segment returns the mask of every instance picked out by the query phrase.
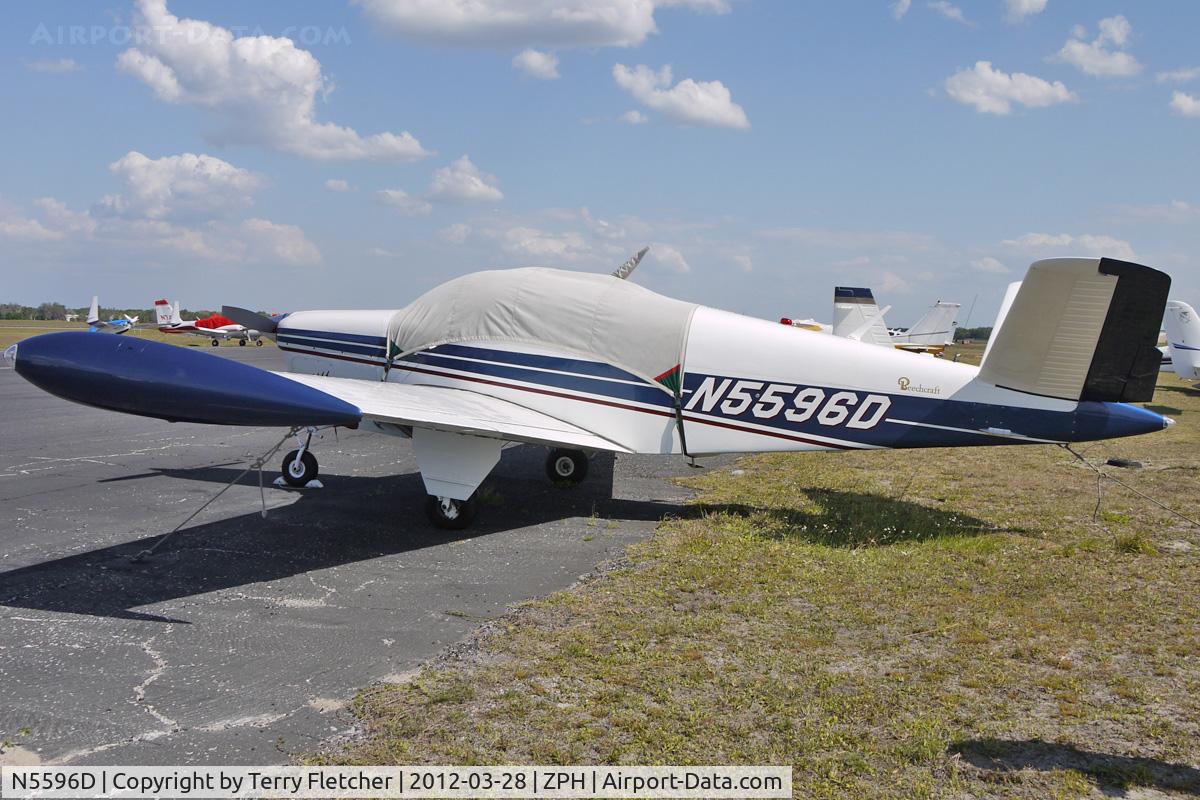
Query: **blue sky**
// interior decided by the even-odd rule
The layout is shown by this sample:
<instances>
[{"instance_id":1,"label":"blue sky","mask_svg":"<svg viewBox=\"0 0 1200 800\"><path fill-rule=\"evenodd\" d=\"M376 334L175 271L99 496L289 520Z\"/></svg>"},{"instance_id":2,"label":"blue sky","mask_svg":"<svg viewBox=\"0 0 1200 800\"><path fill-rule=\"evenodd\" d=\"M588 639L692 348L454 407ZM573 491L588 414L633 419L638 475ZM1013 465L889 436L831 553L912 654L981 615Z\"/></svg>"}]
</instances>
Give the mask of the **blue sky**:
<instances>
[{"instance_id":1,"label":"blue sky","mask_svg":"<svg viewBox=\"0 0 1200 800\"><path fill-rule=\"evenodd\" d=\"M363 0L349 4L146 2L12 4L0 42L3 166L0 176L0 301L85 303L97 291L107 306L143 306L164 295L195 308L231 303L275 310L321 307L397 307L449 277L479 269L537 264L607 272L646 243L653 249L635 279L663 293L764 317L828 317L834 284L872 285L894 324L910 323L935 299L977 304L970 324L990 324L1006 284L1038 258L1074 254L1129 258L1172 273L1175 298L1200 303L1200 50L1200 6L1187 2L1145 4L1053 1L811 3L752 0L567 0L563 2Z\"/></svg>"}]
</instances>

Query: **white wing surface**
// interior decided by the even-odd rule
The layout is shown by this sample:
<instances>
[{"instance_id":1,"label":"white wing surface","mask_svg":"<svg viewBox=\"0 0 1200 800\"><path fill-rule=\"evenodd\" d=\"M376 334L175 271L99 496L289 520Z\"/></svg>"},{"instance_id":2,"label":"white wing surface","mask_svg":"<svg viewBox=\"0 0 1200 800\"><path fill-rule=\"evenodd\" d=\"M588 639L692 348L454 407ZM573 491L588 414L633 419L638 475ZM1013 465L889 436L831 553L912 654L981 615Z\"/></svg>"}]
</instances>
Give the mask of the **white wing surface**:
<instances>
[{"instance_id":1,"label":"white wing surface","mask_svg":"<svg viewBox=\"0 0 1200 800\"><path fill-rule=\"evenodd\" d=\"M474 392L446 387L405 384L280 372L276 374L337 397L358 407L363 413L364 419L479 437L537 444L566 446L581 449L628 453L628 449L587 430L520 405Z\"/></svg>"}]
</instances>

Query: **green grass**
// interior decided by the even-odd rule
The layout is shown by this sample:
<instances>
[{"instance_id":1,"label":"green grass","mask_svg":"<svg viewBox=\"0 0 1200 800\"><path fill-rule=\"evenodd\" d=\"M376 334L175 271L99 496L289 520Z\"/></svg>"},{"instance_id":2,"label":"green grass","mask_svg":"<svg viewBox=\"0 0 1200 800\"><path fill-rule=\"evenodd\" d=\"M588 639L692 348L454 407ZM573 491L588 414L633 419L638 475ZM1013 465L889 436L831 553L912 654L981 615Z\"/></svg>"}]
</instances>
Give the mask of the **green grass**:
<instances>
[{"instance_id":1,"label":"green grass","mask_svg":"<svg viewBox=\"0 0 1200 800\"><path fill-rule=\"evenodd\" d=\"M793 765L796 797L1079 797L1115 787L1200 792L1200 565L1200 531L1112 484L1105 485L1102 512L1094 519L1096 476L1057 447L1008 448L755 456L739 461L740 477L723 468L686 481L699 492L684 518L665 521L651 540L630 549L627 565L571 589L524 605L482 634L473 656L424 670L408 685L367 688L356 701L365 736L349 747L313 758L338 763L724 763ZM1155 400L1174 408L1179 425L1160 434L1084 446L1094 463L1116 456L1142 461L1144 470L1107 469L1141 490L1193 514L1200 491L1200 390L1166 375Z\"/></svg>"},{"instance_id":2,"label":"green grass","mask_svg":"<svg viewBox=\"0 0 1200 800\"><path fill-rule=\"evenodd\" d=\"M42 321L36 320L0 320L0 350L29 337L45 333L64 331L86 331L88 328L85 322ZM184 346L196 346L211 347L210 340L205 337L180 334L164 334L153 328L145 328L121 335ZM238 347L236 341L221 343L223 347ZM264 339L264 346L273 346L274 342L269 339Z\"/></svg>"}]
</instances>

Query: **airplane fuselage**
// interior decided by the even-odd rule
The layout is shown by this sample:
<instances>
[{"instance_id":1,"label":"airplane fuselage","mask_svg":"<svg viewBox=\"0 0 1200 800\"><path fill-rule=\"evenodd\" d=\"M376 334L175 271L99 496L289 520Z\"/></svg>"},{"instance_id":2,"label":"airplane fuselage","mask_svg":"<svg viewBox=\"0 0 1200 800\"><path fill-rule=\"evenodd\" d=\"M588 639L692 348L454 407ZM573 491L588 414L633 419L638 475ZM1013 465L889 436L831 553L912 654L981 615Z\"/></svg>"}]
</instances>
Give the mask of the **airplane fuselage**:
<instances>
[{"instance_id":1,"label":"airplane fuselage","mask_svg":"<svg viewBox=\"0 0 1200 800\"><path fill-rule=\"evenodd\" d=\"M458 388L506 400L602 434L633 452L706 454L796 450L835 450L1045 443L1085 441L1161 430L1166 424L1161 416L1130 404L1068 401L1012 391L979 382L976 367L823 335L700 306L690 322L683 359L676 369L658 376L639 375L581 354L513 341L461 341L388 356L387 328L394 311L295 311L281 322L277 334L288 372ZM681 381L678 403L672 381Z\"/></svg>"}]
</instances>

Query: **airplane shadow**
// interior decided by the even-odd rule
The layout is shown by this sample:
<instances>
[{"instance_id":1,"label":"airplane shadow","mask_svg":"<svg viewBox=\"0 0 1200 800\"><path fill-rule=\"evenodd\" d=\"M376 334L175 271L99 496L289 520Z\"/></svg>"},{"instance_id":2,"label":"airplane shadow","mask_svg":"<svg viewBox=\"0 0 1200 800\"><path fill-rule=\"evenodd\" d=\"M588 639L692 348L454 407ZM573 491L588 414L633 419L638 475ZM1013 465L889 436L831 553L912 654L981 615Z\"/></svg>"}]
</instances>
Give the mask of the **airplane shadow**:
<instances>
[{"instance_id":1,"label":"airplane shadow","mask_svg":"<svg viewBox=\"0 0 1200 800\"><path fill-rule=\"evenodd\" d=\"M592 460L589 479L569 489L551 484L543 472L543 448L510 448L480 491L480 515L472 528L456 533L430 527L424 512L426 492L418 472L378 477L320 475L327 489L299 491L294 503L271 510L266 520L256 512L188 525L144 563L131 560L174 526L176 519L165 520L157 534L0 573L0 606L138 620L179 623L184 621L135 610L156 603L295 575L568 518L596 516L605 520L659 521L667 517L693 517L718 511L745 516L766 513L777 523L766 527L769 535L785 539L795 538L832 546L858 547L998 531L984 520L868 493L807 489L804 508L758 508L747 505L685 505L674 502L613 499L614 457L603 453ZM242 465L222 464L192 469L160 469L106 480L113 483L162 477L211 483L214 490L234 480ZM238 484L257 487L258 475L251 471Z\"/></svg>"},{"instance_id":2,"label":"airplane shadow","mask_svg":"<svg viewBox=\"0 0 1200 800\"><path fill-rule=\"evenodd\" d=\"M1187 395L1200 395L1200 383L1193 385L1161 385L1157 386L1156 391L1163 392L1175 392Z\"/></svg>"},{"instance_id":3,"label":"airplane shadow","mask_svg":"<svg viewBox=\"0 0 1200 800\"><path fill-rule=\"evenodd\" d=\"M482 490L480 515L472 529L456 532L433 529L424 513L425 489L418 473L376 477L321 475L327 489L299 491L295 503L271 510L266 520L258 512L187 526L144 563L133 563L132 557L155 543L177 520L164 521L161 533L0 573L0 606L118 618L177 623L183 621L133 609L175 599L299 574L566 518L597 515L607 519L655 521L682 513L683 507L674 503L612 499L614 457L602 454L593 459L588 480L569 489L551 484L543 472L544 450L534 448L509 449ZM224 485L237 475L241 467L216 466L193 469L158 470L109 480L138 480L163 475ZM239 483L257 487L257 473L249 473ZM220 501L211 513L220 514Z\"/></svg>"},{"instance_id":4,"label":"airplane shadow","mask_svg":"<svg viewBox=\"0 0 1200 800\"><path fill-rule=\"evenodd\" d=\"M802 508L784 507L758 508L741 504L699 504L689 507L699 513L726 513L740 516L767 515L771 523L764 529L772 539L799 540L832 547L857 547L880 546L901 542L1005 532L1022 533L1018 528L1000 528L979 518L875 494L812 488L804 488L808 501Z\"/></svg>"},{"instance_id":5,"label":"airplane shadow","mask_svg":"<svg viewBox=\"0 0 1200 800\"><path fill-rule=\"evenodd\" d=\"M1073 769L1089 777L1107 794L1120 797L1131 787L1152 787L1163 791L1200 793L1200 770L1185 764L1172 763L1151 758L1124 756L1080 749L1072 745L1047 742L1039 739L1021 740L1006 740L984 738L963 741L951 746L948 752L960 755L966 762L979 769L1001 774L1027 769L1044 771Z\"/></svg>"}]
</instances>

